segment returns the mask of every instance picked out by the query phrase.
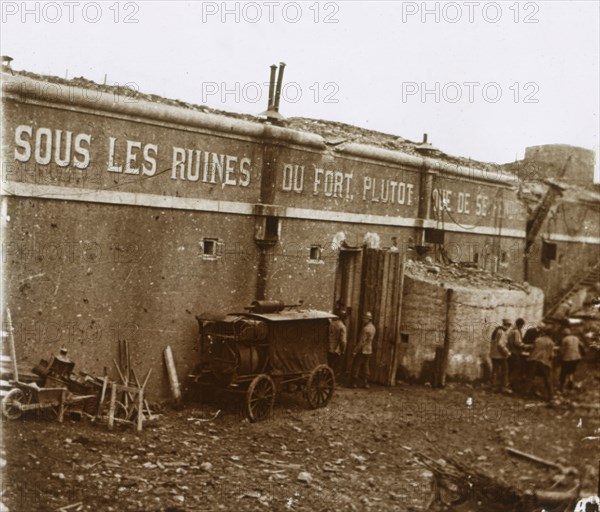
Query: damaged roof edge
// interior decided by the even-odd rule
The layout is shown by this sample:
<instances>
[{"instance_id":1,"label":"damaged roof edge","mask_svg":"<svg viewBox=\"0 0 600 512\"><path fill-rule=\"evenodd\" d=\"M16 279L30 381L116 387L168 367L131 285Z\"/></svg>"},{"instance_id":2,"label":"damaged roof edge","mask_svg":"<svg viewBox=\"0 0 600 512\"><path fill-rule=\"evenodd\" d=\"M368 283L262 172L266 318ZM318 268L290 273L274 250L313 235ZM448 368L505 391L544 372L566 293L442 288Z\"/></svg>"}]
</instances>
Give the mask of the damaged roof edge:
<instances>
[{"instance_id":1,"label":"damaged roof edge","mask_svg":"<svg viewBox=\"0 0 600 512\"><path fill-rule=\"evenodd\" d=\"M324 150L326 146L321 136L255 122L247 121L155 102L145 99L131 97L129 103L126 96L120 97L116 102L114 93L96 89L92 97L87 93L88 89L73 85L69 85L67 90L61 91L60 84L19 75L12 76L2 73L2 85L3 97L24 101L30 100L63 105L68 108L79 108L85 111L95 110L135 117L142 117L165 123L185 124L193 127L219 131L229 135L258 138L264 137ZM41 84L48 84L50 88L42 89Z\"/></svg>"},{"instance_id":2,"label":"damaged roof edge","mask_svg":"<svg viewBox=\"0 0 600 512\"><path fill-rule=\"evenodd\" d=\"M2 69L1 77L2 85L2 97L19 101L35 101L63 105L68 108L78 108L84 111L101 111L138 118L145 118L163 123L182 124L197 128L219 131L232 136L259 138L280 142L294 144L312 149L326 150L328 146L321 135L262 123L214 113L209 113L183 106L177 106L153 101L149 99L132 97L127 102L128 96L118 94L119 88L90 83L90 87L82 87L66 80L48 77L34 78L18 72L13 76ZM347 142L333 149L333 153L411 166L419 169L426 168L442 173L478 181L493 182L515 187L519 184L517 176L510 173L500 165L485 168L479 167L469 167L430 157L422 157L396 150L387 149L355 142ZM88 90L93 90L95 94L89 95ZM92 84L98 87L93 89Z\"/></svg>"},{"instance_id":3,"label":"damaged roof edge","mask_svg":"<svg viewBox=\"0 0 600 512\"><path fill-rule=\"evenodd\" d=\"M500 183L517 187L519 183L517 176L508 172L499 165L488 169L476 167L469 167L440 160L429 157L421 157L397 151L356 143L348 143L335 149L337 152L344 153L355 156L377 160L382 160L394 163L408 165L421 168L425 167L431 170L475 180Z\"/></svg>"}]
</instances>

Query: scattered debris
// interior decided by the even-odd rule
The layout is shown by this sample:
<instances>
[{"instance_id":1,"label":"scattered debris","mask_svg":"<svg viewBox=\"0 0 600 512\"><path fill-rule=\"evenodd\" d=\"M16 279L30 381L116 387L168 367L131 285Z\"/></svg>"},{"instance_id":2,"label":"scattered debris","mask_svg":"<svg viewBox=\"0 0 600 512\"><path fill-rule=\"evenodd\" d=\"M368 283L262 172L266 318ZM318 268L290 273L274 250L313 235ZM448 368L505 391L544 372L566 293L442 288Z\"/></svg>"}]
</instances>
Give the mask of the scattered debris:
<instances>
[{"instance_id":1,"label":"scattered debris","mask_svg":"<svg viewBox=\"0 0 600 512\"><path fill-rule=\"evenodd\" d=\"M406 274L420 279L440 281L467 286L481 286L514 290L519 290L527 292L531 289L527 283L518 283L508 280L504 277L498 274L494 274L484 269L471 267L458 263L451 263L443 265L436 265L430 257L426 257L426 261L422 262L411 260L406 261Z\"/></svg>"},{"instance_id":2,"label":"scattered debris","mask_svg":"<svg viewBox=\"0 0 600 512\"><path fill-rule=\"evenodd\" d=\"M210 462L202 462L204 463L200 464L200 469L205 472L209 472L212 470L213 466Z\"/></svg>"},{"instance_id":3,"label":"scattered debris","mask_svg":"<svg viewBox=\"0 0 600 512\"><path fill-rule=\"evenodd\" d=\"M313 477L312 476L309 472L303 471L298 474L297 479L299 481L309 484L313 481Z\"/></svg>"},{"instance_id":4,"label":"scattered debris","mask_svg":"<svg viewBox=\"0 0 600 512\"><path fill-rule=\"evenodd\" d=\"M73 373L75 363L69 359L66 348L61 348L58 355L51 357L49 361L43 359L33 369L32 378L27 381L20 379L20 372L13 355L12 379L7 382L10 389L3 393L1 407L3 416L10 420L20 418L26 411L51 411L61 423L65 414L87 417L94 421L105 420L111 429L115 423L135 425L137 430L141 431L144 421L157 418L151 412L148 401L144 399L144 391L152 371L148 371L141 385L130 363L128 343L120 342L120 364L115 361L115 366L121 382L112 381L106 376L98 378L82 372L77 375ZM11 333L10 312L6 311L9 322L8 332ZM106 405L106 397L110 391L110 402Z\"/></svg>"},{"instance_id":5,"label":"scattered debris","mask_svg":"<svg viewBox=\"0 0 600 512\"><path fill-rule=\"evenodd\" d=\"M573 506L579 495L580 484L578 480L573 488L563 492L548 490L537 490L533 493L523 491L509 484L501 478L494 476L475 466L470 466L451 457L446 456L436 460L421 452L413 452L416 460L434 474L435 486L433 501L451 507L468 501L477 506L477 510L504 510L508 511L519 510L524 512L539 510L540 505L562 506L561 510ZM547 462L523 452L518 452L532 459Z\"/></svg>"},{"instance_id":6,"label":"scattered debris","mask_svg":"<svg viewBox=\"0 0 600 512\"><path fill-rule=\"evenodd\" d=\"M506 450L509 454L530 460L531 461L536 462L543 465L557 469L564 475L573 474L577 474L578 470L573 467L566 467L561 464L549 461L536 456L513 448L507 447Z\"/></svg>"},{"instance_id":7,"label":"scattered debris","mask_svg":"<svg viewBox=\"0 0 600 512\"><path fill-rule=\"evenodd\" d=\"M255 459L259 462L266 464L275 466L280 468L289 469L301 469L302 466L299 464L294 464L288 463L281 461L270 460L259 458Z\"/></svg>"},{"instance_id":8,"label":"scattered debris","mask_svg":"<svg viewBox=\"0 0 600 512\"><path fill-rule=\"evenodd\" d=\"M74 504L64 506L57 509L56 508L57 512L77 512L83 510L83 504L82 502L78 502L76 503L72 503Z\"/></svg>"}]
</instances>

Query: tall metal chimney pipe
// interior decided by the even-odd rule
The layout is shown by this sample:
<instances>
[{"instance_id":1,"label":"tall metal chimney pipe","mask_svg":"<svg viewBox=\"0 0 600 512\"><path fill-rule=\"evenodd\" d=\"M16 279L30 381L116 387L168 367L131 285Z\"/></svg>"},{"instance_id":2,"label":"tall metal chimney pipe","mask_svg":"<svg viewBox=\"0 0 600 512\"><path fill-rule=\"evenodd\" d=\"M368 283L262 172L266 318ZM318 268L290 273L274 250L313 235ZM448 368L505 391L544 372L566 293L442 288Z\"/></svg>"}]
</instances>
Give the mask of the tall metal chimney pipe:
<instances>
[{"instance_id":1,"label":"tall metal chimney pipe","mask_svg":"<svg viewBox=\"0 0 600 512\"><path fill-rule=\"evenodd\" d=\"M280 97L281 93L285 63L280 62L275 95L274 106L274 111L279 112Z\"/></svg>"},{"instance_id":2,"label":"tall metal chimney pipe","mask_svg":"<svg viewBox=\"0 0 600 512\"><path fill-rule=\"evenodd\" d=\"M270 72L269 93L268 106L267 110L271 110L273 106L274 102L275 81L276 73L277 66L273 64L273 65L270 66Z\"/></svg>"},{"instance_id":3,"label":"tall metal chimney pipe","mask_svg":"<svg viewBox=\"0 0 600 512\"><path fill-rule=\"evenodd\" d=\"M425 133L423 135L423 144L427 144L428 142L428 135L429 134Z\"/></svg>"}]
</instances>

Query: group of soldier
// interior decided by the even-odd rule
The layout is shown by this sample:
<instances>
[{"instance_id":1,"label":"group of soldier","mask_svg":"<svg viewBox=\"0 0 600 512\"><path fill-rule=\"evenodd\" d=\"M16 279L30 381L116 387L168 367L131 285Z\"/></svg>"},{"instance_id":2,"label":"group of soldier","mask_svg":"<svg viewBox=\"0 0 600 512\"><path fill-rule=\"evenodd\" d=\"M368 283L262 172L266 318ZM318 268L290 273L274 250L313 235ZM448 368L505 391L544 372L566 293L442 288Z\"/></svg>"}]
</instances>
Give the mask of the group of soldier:
<instances>
[{"instance_id":1,"label":"group of soldier","mask_svg":"<svg viewBox=\"0 0 600 512\"><path fill-rule=\"evenodd\" d=\"M520 318L513 323L507 319L503 319L502 324L496 328L492 334L490 356L492 362L491 381L492 388L501 392L510 393L514 391L531 394L537 376L544 382L546 400L552 401L554 397L554 374L555 362L560 364L559 390L573 389L574 383L573 378L579 362L585 353L585 347L581 340L567 327L560 328L558 332L549 324L542 323L523 332L526 321ZM558 334L558 345L551 337Z\"/></svg>"},{"instance_id":2,"label":"group of soldier","mask_svg":"<svg viewBox=\"0 0 600 512\"><path fill-rule=\"evenodd\" d=\"M552 401L554 397L554 373L555 363L560 363L559 390L573 389L574 383L573 378L579 362L585 353L585 347L581 340L566 326L558 333L559 345L552 338L552 334L556 335L551 325L543 323L524 331L525 320L519 317L514 323L507 319L503 319L502 324L494 329L491 340L490 357L492 362L491 377L491 385L494 390L506 393L521 392L529 395L534 388L535 379L540 376L544 384L546 400ZM350 387L355 388L359 385L368 389L369 361L373 351L373 342L376 332L371 312L365 312L362 317L362 326L352 354L352 365L350 375ZM339 375L342 356L345 354L347 345L347 331L345 323L347 315L346 307L338 303L335 310L336 317L331 320L329 334L328 365Z\"/></svg>"},{"instance_id":3,"label":"group of soldier","mask_svg":"<svg viewBox=\"0 0 600 512\"><path fill-rule=\"evenodd\" d=\"M356 343L353 350L353 354L350 383L350 387L355 388L360 384L364 389L369 387L368 381L370 373L369 363L373 350L373 342L375 335L376 329L373 323L373 315L369 312L365 312L362 317L362 326ZM335 310L336 318L332 319L329 330L328 364L337 375L340 370L341 357L345 354L347 344L347 333L345 322L347 315L347 310L342 304L338 303Z\"/></svg>"}]
</instances>

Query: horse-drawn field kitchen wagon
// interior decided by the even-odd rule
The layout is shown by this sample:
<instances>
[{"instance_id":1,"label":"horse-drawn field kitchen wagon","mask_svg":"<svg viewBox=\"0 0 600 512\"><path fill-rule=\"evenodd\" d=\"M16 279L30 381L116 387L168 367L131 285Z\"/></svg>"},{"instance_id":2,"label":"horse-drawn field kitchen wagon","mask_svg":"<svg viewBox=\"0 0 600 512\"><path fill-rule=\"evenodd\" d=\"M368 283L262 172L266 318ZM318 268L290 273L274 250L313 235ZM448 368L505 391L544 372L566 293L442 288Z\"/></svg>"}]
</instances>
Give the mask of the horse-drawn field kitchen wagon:
<instances>
[{"instance_id":1,"label":"horse-drawn field kitchen wagon","mask_svg":"<svg viewBox=\"0 0 600 512\"><path fill-rule=\"evenodd\" d=\"M334 372L327 364L327 350L329 323L335 316L326 312L307 309L301 309L300 305L286 306L282 301L256 301L242 313L232 313L225 315L198 315L200 338L200 362L189 379L190 388L199 389L213 387L245 395L245 413L250 421L259 421L269 417L277 394L282 391L302 391L310 407L315 408L324 407L331 400L335 386Z\"/></svg>"}]
</instances>

